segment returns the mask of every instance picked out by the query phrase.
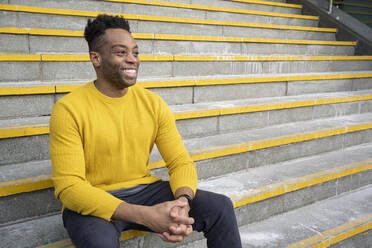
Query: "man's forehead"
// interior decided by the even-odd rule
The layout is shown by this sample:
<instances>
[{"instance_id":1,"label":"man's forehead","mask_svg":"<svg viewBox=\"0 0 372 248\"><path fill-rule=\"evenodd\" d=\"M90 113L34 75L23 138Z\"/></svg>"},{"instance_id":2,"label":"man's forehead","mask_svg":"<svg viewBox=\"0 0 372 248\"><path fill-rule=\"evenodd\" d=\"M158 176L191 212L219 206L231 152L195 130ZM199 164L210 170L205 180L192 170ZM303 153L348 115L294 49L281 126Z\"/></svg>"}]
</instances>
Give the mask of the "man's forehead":
<instances>
[{"instance_id":1,"label":"man's forehead","mask_svg":"<svg viewBox=\"0 0 372 248\"><path fill-rule=\"evenodd\" d=\"M123 29L118 29L114 28L116 29L108 29L105 31L104 40L107 42L112 46L122 46L134 48L137 47L136 41L135 40L129 32Z\"/></svg>"}]
</instances>

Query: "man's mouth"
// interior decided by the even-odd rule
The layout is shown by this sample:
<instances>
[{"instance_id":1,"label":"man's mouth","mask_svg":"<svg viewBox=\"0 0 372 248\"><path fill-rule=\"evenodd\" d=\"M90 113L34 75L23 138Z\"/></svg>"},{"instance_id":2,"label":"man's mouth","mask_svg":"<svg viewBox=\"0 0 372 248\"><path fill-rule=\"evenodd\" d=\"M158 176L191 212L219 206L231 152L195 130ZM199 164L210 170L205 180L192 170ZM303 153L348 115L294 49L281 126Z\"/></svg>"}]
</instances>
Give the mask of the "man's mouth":
<instances>
[{"instance_id":1,"label":"man's mouth","mask_svg":"<svg viewBox=\"0 0 372 248\"><path fill-rule=\"evenodd\" d=\"M123 70L125 75L131 78L133 78L137 77L137 71L136 69L128 68Z\"/></svg>"}]
</instances>

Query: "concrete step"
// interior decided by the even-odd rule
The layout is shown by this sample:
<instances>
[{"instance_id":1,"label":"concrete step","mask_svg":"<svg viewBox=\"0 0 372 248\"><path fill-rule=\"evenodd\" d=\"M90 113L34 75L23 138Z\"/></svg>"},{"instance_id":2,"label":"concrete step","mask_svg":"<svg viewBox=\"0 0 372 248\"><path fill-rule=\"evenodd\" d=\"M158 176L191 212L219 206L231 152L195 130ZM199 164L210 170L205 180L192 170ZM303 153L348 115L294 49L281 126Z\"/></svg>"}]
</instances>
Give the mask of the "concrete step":
<instances>
[{"instance_id":1,"label":"concrete step","mask_svg":"<svg viewBox=\"0 0 372 248\"><path fill-rule=\"evenodd\" d=\"M372 195L372 186L366 186L366 187L319 202L313 204L266 220L261 222L248 225L241 227L240 230L243 246L247 248L262 247L272 248L319 247L360 247L369 248L372 242L371 228L372 218L372 207L371 203ZM205 240L201 240L181 247L184 248L199 248L206 247Z\"/></svg>"},{"instance_id":2,"label":"concrete step","mask_svg":"<svg viewBox=\"0 0 372 248\"><path fill-rule=\"evenodd\" d=\"M196 163L199 179L203 179L250 168L262 166L332 151L339 150L352 146L372 142L372 114L364 114L351 116L279 125L258 129L192 139L185 139L184 142L192 158ZM1 181L0 186L0 205L3 209L11 207L9 214L1 216L1 223L8 222L58 211L60 204L53 197L52 183L50 179L50 161L36 161L22 164L12 164L0 166ZM153 174L166 179L168 175L161 157L155 147L150 158L150 166ZM25 200L30 199L31 197L35 203L32 208L23 209ZM24 143L30 150L35 148L30 145ZM6 154L2 150L0 154Z\"/></svg>"},{"instance_id":3,"label":"concrete step","mask_svg":"<svg viewBox=\"0 0 372 248\"><path fill-rule=\"evenodd\" d=\"M302 5L285 3L285 1L237 1L215 0L191 0L163 1L163 2L157 1L144 1L122 0L119 1L115 0L105 0L100 2L89 0L83 1L75 1L73 4L74 8L78 10L94 10L99 11L103 9L102 6L114 11L118 11L118 8L114 9L110 6L121 6L120 10L123 12L127 10L131 10L135 6L146 5L144 4L150 5L152 4L160 6L164 5L164 2L169 4L173 5L178 4L190 5L200 5L224 8L237 9L255 11L275 12L280 13L294 14L301 15ZM71 1L67 0L58 1L60 5L56 4L57 1L43 0L44 1L33 1L32 5L41 7L60 8L62 3L65 9L71 6ZM3 4L30 5L29 1L12 0L10 1L3 1Z\"/></svg>"},{"instance_id":4,"label":"concrete step","mask_svg":"<svg viewBox=\"0 0 372 248\"><path fill-rule=\"evenodd\" d=\"M299 40L270 39L235 37L213 36L195 36L179 35L157 34L142 34L134 33L133 36L136 40L141 52L145 54L182 55L209 55L213 54L230 55L252 55L256 54L265 55L277 55L281 54L292 55L353 55L354 53L356 42L328 41ZM2 53L36 54L41 53L83 53L88 51L86 42L83 38L83 31L44 29L22 28L0 28L0 44Z\"/></svg>"},{"instance_id":5,"label":"concrete step","mask_svg":"<svg viewBox=\"0 0 372 248\"><path fill-rule=\"evenodd\" d=\"M245 37L268 38L293 39L330 40L335 40L335 35L336 29L330 28L320 28L298 25L282 25L263 23L251 23L247 21L241 21L237 22L231 21L223 21L208 19L202 19L144 15L122 14L129 22L131 26L131 31L135 33L161 33L186 35L233 36L242 35ZM35 8L30 6L12 5L0 5L0 20L4 27L60 29L77 30L83 30L86 24L87 19L95 16L102 12L83 11L46 8Z\"/></svg>"},{"instance_id":6,"label":"concrete step","mask_svg":"<svg viewBox=\"0 0 372 248\"><path fill-rule=\"evenodd\" d=\"M350 115L364 113L368 113L372 112L372 90L350 92L321 94L315 95L284 97L272 97L259 99L204 103L196 104L177 105L171 106L172 111L174 112L180 134L185 138L201 137L208 135L214 135L243 130L249 130L287 123ZM0 120L0 142L1 146L0 150L3 155L0 160L0 164L4 164L24 162L32 160L39 160L48 159L49 155L49 129L48 125L49 121L49 117L33 117L4 120Z\"/></svg>"},{"instance_id":7,"label":"concrete step","mask_svg":"<svg viewBox=\"0 0 372 248\"><path fill-rule=\"evenodd\" d=\"M207 102L258 98L262 97L291 96L295 95L319 93L362 90L371 89L370 82L372 75L372 71L346 71L334 73L308 73L286 74L260 74L236 76L225 76L219 75L207 77L184 77L162 78L139 78L138 83L160 95L168 104L172 105ZM41 116L50 115L51 109L55 102L67 93L82 84L88 83L88 81L55 81L40 82L26 82L0 83L0 103L3 107L0 111L0 119Z\"/></svg>"},{"instance_id":8,"label":"concrete step","mask_svg":"<svg viewBox=\"0 0 372 248\"><path fill-rule=\"evenodd\" d=\"M371 183L371 156L370 151L372 144L365 144L330 153L305 158L251 169L200 182L198 188L226 194L233 200L239 225L243 225L264 220L272 216L279 214L337 195L362 187ZM65 231L61 229L62 225L59 215L42 218L0 227L1 238L2 244L10 244L16 240L19 247L32 247L53 241L51 236L55 235L54 241L60 241L50 247L69 247L69 240L61 240L61 237L67 238ZM165 244L152 234L142 235L142 232L130 232L123 234L125 241L121 244L125 247L147 247L146 244L152 247L173 247L177 245ZM43 233L50 230L54 230L48 240L41 242L39 237L44 237ZM194 235L189 241L200 239L201 235ZM43 225L44 221L50 224ZM37 228L31 229L36 224Z\"/></svg>"},{"instance_id":9,"label":"concrete step","mask_svg":"<svg viewBox=\"0 0 372 248\"><path fill-rule=\"evenodd\" d=\"M162 16L184 18L188 18L191 16L201 19L238 22L242 20L246 22L303 26L317 26L319 17L311 16L271 12L256 10L250 10L235 8L229 8L217 6L211 6L207 3L202 5L179 3L176 1L169 2L165 1L137 1L133 0L117 1L79 1L75 4L67 1L39 1L35 0L25 1L21 0L15 1L11 4L16 5L59 9L72 9L82 11L103 11L113 13L124 13L128 15L151 15Z\"/></svg>"},{"instance_id":10,"label":"concrete step","mask_svg":"<svg viewBox=\"0 0 372 248\"><path fill-rule=\"evenodd\" d=\"M272 73L337 72L346 71L363 71L372 70L372 56L218 56L193 56L171 55L140 55L141 65L138 73L143 77L161 77L194 76L229 75L259 74ZM0 73L5 76L0 79L1 82L13 81L40 80L40 81L63 80L90 80L94 78L95 74L88 55L84 54L2 54L0 57ZM17 73L20 71L24 73Z\"/></svg>"}]
</instances>

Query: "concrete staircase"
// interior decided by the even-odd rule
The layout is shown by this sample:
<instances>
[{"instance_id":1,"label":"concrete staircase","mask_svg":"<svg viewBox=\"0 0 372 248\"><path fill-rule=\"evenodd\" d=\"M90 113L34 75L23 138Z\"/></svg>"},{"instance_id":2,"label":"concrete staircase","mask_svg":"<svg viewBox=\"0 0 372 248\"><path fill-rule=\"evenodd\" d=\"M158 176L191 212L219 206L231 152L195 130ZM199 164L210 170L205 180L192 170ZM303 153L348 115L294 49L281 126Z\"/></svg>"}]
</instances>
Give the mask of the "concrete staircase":
<instances>
[{"instance_id":1,"label":"concrete staircase","mask_svg":"<svg viewBox=\"0 0 372 248\"><path fill-rule=\"evenodd\" d=\"M118 0L59 0L0 0L0 247L73 247L60 221L60 204L54 197L50 178L51 168L48 151L49 116L54 103L64 95L80 85L94 79L94 73L87 54L87 46L82 36L86 20L102 12L124 15L130 22L133 34L140 48L141 69L138 83L162 96L170 105L187 148L196 164L200 180L198 188L224 193L234 201L244 247L371 247L372 207L372 56L354 56L355 41L335 41L336 28L318 28L318 17L301 15L301 6L278 1L238 0L182 0L162 1ZM123 232L123 247L141 248L158 247L207 247L201 234L195 233L181 244L166 244L154 235L135 231ZM155 147L151 156L150 166L155 175L168 178L163 162Z\"/></svg>"}]
</instances>

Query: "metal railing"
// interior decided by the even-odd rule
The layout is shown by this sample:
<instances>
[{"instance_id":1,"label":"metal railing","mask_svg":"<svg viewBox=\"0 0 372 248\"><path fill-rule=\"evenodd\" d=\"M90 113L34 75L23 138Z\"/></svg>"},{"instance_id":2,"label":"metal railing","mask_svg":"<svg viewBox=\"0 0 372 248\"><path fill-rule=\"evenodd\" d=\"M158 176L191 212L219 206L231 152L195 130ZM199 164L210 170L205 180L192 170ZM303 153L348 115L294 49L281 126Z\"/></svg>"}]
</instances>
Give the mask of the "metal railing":
<instances>
[{"instance_id":1,"label":"metal railing","mask_svg":"<svg viewBox=\"0 0 372 248\"><path fill-rule=\"evenodd\" d=\"M333 9L333 0L329 0L329 3L328 14L331 14Z\"/></svg>"}]
</instances>

